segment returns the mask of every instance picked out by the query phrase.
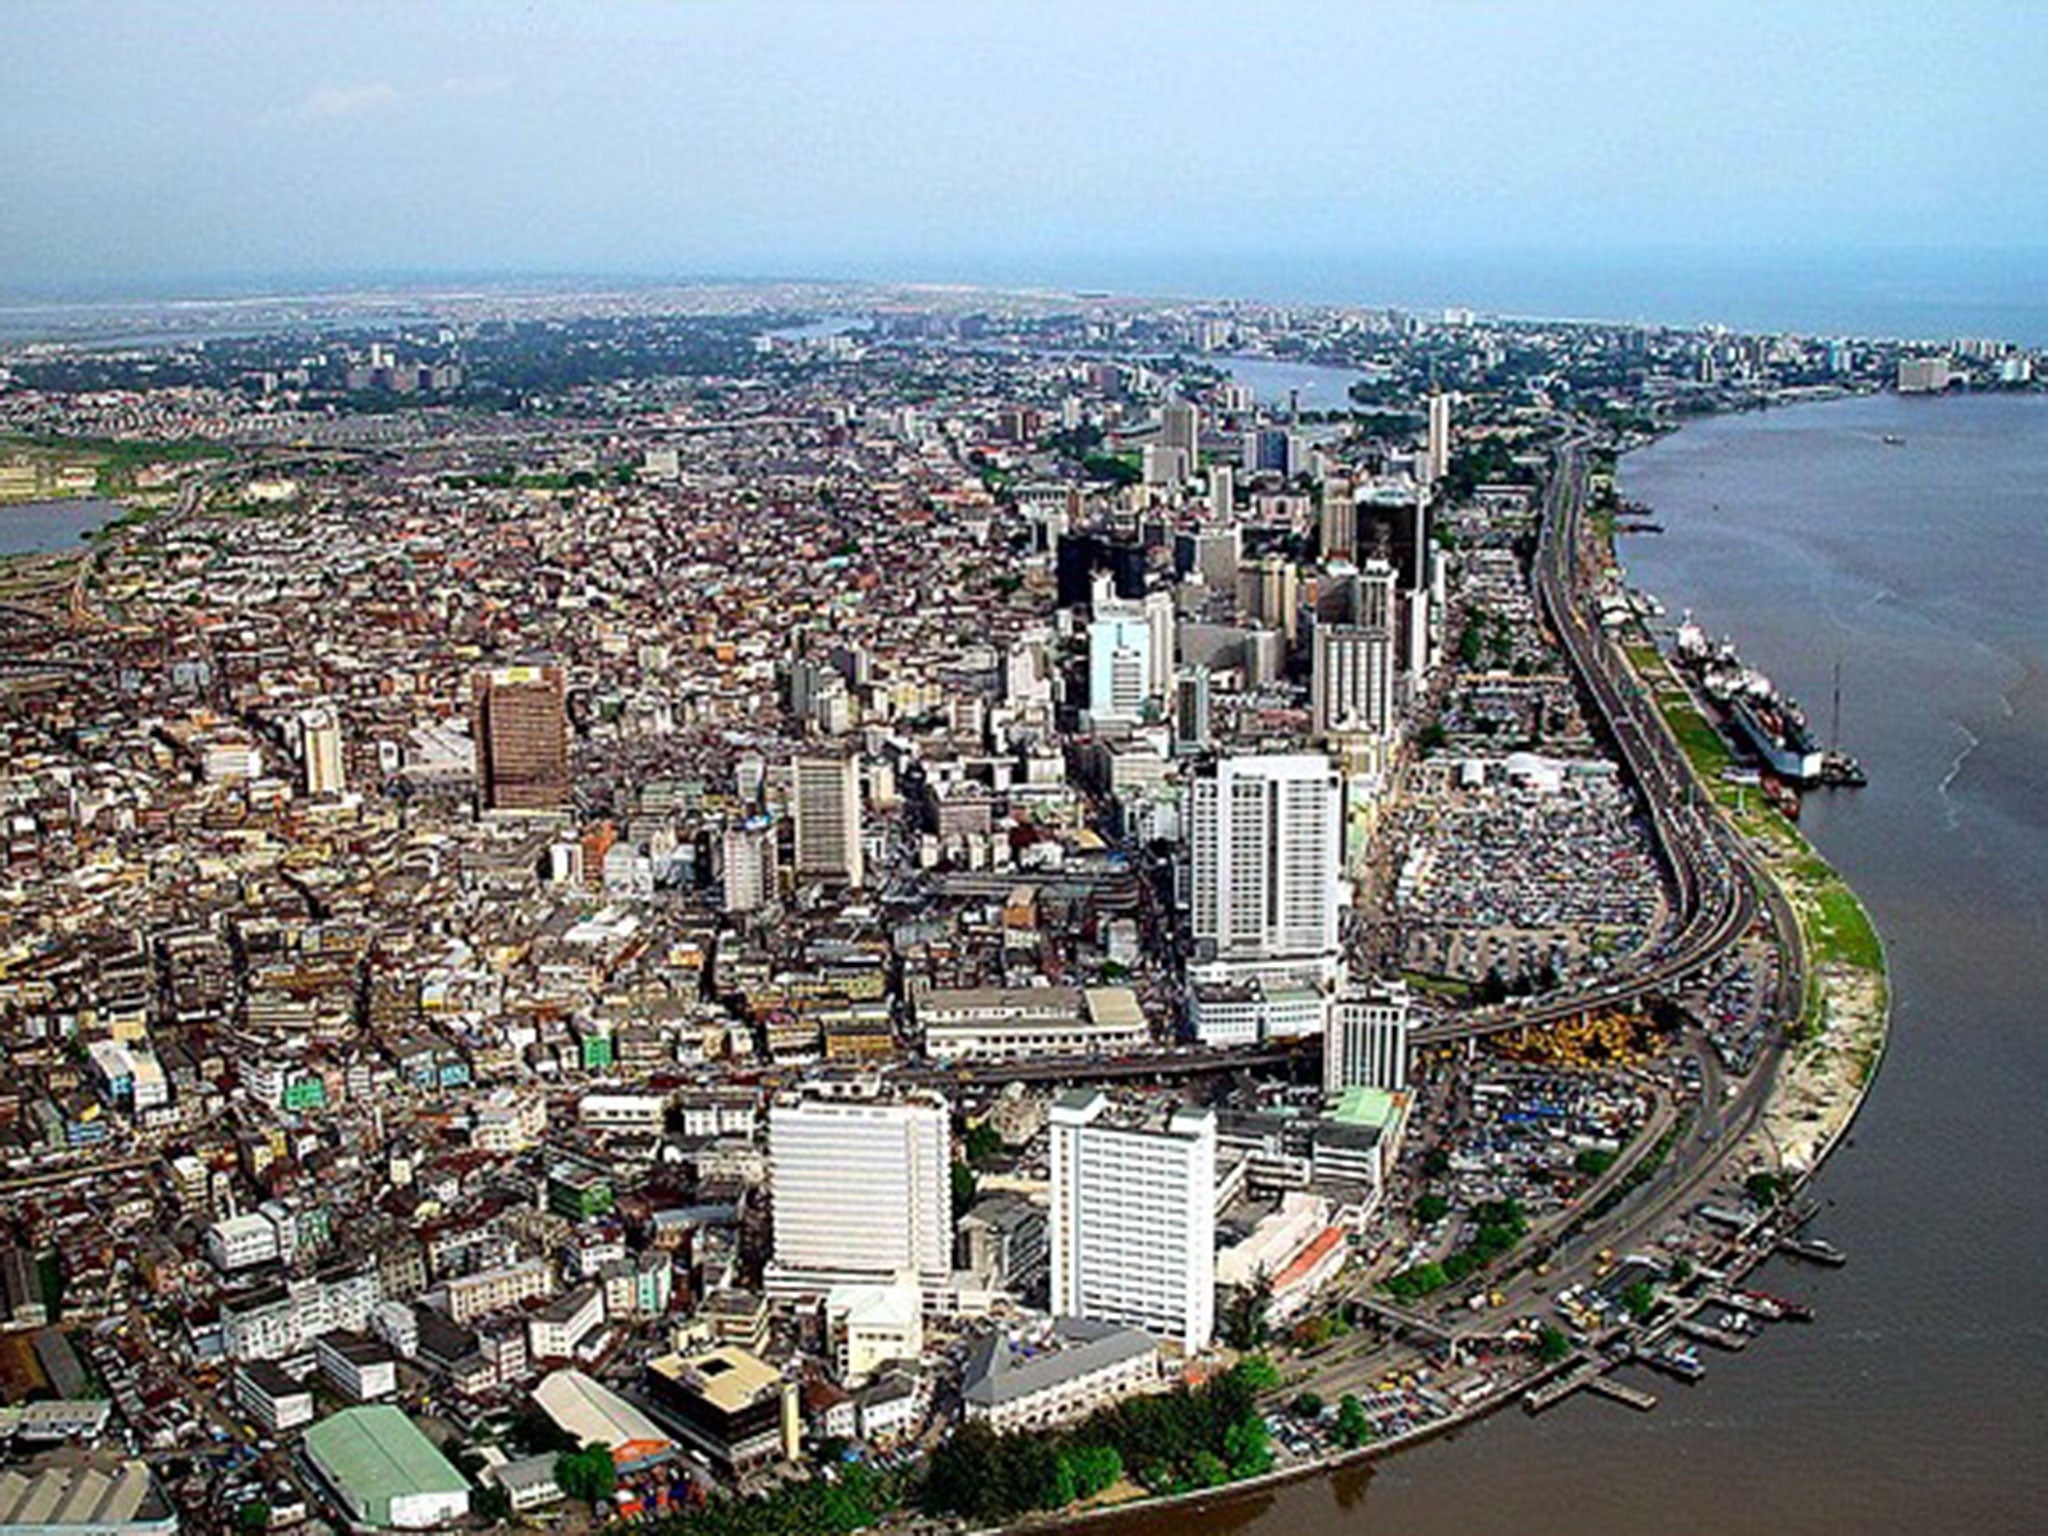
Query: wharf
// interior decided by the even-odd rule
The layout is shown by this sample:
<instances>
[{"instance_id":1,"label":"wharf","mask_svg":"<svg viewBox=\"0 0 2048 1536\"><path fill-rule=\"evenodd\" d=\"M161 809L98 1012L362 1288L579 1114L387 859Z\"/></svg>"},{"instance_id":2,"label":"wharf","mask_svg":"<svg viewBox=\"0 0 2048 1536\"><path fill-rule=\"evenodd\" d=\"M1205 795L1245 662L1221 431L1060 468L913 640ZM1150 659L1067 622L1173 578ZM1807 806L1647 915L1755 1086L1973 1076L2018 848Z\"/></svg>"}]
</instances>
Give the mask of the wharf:
<instances>
[{"instance_id":1,"label":"wharf","mask_svg":"<svg viewBox=\"0 0 2048 1536\"><path fill-rule=\"evenodd\" d=\"M1603 1375L1596 1375L1585 1383L1588 1390L1641 1412L1648 1412L1654 1410L1658 1402L1656 1395L1645 1390Z\"/></svg>"}]
</instances>

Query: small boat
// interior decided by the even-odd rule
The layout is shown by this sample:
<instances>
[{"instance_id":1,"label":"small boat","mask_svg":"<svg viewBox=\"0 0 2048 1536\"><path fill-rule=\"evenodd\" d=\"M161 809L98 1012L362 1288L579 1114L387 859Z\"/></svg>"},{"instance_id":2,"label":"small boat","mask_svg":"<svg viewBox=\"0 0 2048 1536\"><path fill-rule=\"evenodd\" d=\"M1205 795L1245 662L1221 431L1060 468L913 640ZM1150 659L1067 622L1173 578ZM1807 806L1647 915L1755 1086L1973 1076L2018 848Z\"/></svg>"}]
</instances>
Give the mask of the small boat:
<instances>
[{"instance_id":1,"label":"small boat","mask_svg":"<svg viewBox=\"0 0 2048 1536\"><path fill-rule=\"evenodd\" d=\"M1882 442L1888 446L1903 446L1906 440L1901 434L1887 433L1882 436Z\"/></svg>"}]
</instances>

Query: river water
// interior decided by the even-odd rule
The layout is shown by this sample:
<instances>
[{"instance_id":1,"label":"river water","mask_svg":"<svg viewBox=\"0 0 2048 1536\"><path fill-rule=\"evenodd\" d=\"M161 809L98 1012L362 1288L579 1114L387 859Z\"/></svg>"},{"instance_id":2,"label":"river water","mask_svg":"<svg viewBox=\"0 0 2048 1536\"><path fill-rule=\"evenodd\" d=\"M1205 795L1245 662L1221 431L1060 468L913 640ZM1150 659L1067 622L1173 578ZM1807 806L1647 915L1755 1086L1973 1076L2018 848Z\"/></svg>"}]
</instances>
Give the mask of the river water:
<instances>
[{"instance_id":1,"label":"river water","mask_svg":"<svg viewBox=\"0 0 2048 1536\"><path fill-rule=\"evenodd\" d=\"M1814 1186L1826 1206L1814 1229L1850 1252L1847 1269L1821 1273L1779 1261L1762 1271L1761 1287L1810 1299L1820 1316L1811 1328L1778 1327L1740 1356L1709 1354L1709 1376L1694 1388L1656 1380L1663 1405L1647 1416L1582 1395L1532 1421L1515 1409L1376 1467L1213 1507L1115 1522L1114 1536L1433 1536L1667 1536L1671 1533L2016 1533L2048 1530L2048 1200L2048 617L2048 398L1900 399L1887 395L1700 422L1623 461L1623 492L1651 504L1667 532L1623 541L1632 580L1737 640L1746 658L1804 700L1824 736L1833 663L1843 662L1842 744L1870 769L1868 789L1809 797L1806 830L1863 895L1888 943L1896 998L1890 1051L1861 1119Z\"/></svg>"},{"instance_id":2,"label":"river water","mask_svg":"<svg viewBox=\"0 0 2048 1536\"><path fill-rule=\"evenodd\" d=\"M0 557L27 554L76 552L85 536L124 513L118 503L95 499L83 499L0 505Z\"/></svg>"}]
</instances>

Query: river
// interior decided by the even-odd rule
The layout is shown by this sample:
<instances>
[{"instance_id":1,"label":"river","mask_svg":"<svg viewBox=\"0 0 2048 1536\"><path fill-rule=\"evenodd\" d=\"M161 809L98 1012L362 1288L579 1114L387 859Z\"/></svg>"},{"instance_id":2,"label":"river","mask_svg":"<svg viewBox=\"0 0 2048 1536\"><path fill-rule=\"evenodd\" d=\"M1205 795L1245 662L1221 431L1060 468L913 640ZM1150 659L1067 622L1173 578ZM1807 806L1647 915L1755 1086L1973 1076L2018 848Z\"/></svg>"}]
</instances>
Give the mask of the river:
<instances>
[{"instance_id":1,"label":"river","mask_svg":"<svg viewBox=\"0 0 2048 1536\"><path fill-rule=\"evenodd\" d=\"M0 557L28 554L63 553L77 551L84 536L123 514L123 508L115 502L96 499L79 499L0 505Z\"/></svg>"},{"instance_id":2,"label":"river","mask_svg":"<svg viewBox=\"0 0 2048 1536\"><path fill-rule=\"evenodd\" d=\"M1851 1137L1814 1184L1825 1211L1814 1229L1850 1252L1848 1268L1824 1274L1779 1261L1762 1271L1761 1287L1810 1299L1820 1316L1811 1328L1777 1328L1739 1357L1710 1353L1708 1378L1693 1388L1657 1381L1662 1406L1646 1416L1582 1395L1532 1421L1515 1409L1380 1465L1189 1513L1136 1514L1105 1527L1120 1536L1485 1536L1662 1536L1685 1532L2012 1533L2041 1531L2048 1506L2048 1207L2039 1188L2048 1163L2048 483L2048 397L1901 399L1885 395L1703 421L1625 459L1623 493L1651 504L1667 532L1623 541L1631 579L1738 641L1746 658L1806 701L1825 735L1832 666L1843 661L1842 743L1870 769L1869 788L1808 798L1807 832L1859 890L1887 939L1896 1000L1887 1062Z\"/></svg>"}]
</instances>

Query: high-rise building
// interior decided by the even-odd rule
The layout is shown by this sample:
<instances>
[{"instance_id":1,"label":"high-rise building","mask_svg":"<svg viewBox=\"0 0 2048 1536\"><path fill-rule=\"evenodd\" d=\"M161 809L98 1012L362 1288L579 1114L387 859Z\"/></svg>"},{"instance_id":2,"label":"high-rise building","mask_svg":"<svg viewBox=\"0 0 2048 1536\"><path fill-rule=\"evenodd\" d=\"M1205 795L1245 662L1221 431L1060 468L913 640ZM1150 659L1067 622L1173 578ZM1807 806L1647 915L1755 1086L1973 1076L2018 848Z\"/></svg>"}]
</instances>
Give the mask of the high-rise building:
<instances>
[{"instance_id":1,"label":"high-rise building","mask_svg":"<svg viewBox=\"0 0 2048 1536\"><path fill-rule=\"evenodd\" d=\"M325 704L305 712L300 718L301 743L305 790L309 796L317 797L342 794L345 788L345 773L341 730L334 710Z\"/></svg>"},{"instance_id":2,"label":"high-rise building","mask_svg":"<svg viewBox=\"0 0 2048 1536\"><path fill-rule=\"evenodd\" d=\"M821 1293L836 1284L889 1283L907 1272L930 1293L943 1288L951 1274L952 1246L949 1117L944 1101L928 1093L896 1100L793 1098L770 1107L769 1128L774 1260L768 1276L770 1290L783 1295Z\"/></svg>"},{"instance_id":3,"label":"high-rise building","mask_svg":"<svg viewBox=\"0 0 2048 1536\"><path fill-rule=\"evenodd\" d=\"M1433 487L1447 476L1450 461L1452 424L1452 395L1434 391L1428 402L1427 469L1429 482Z\"/></svg>"},{"instance_id":4,"label":"high-rise building","mask_svg":"<svg viewBox=\"0 0 2048 1536\"><path fill-rule=\"evenodd\" d=\"M779 862L776 825L764 815L725 828L721 838L721 871L724 894L724 911L730 914L753 912L777 900L779 880Z\"/></svg>"},{"instance_id":5,"label":"high-rise building","mask_svg":"<svg viewBox=\"0 0 2048 1536\"><path fill-rule=\"evenodd\" d=\"M1229 961L1328 963L1337 952L1345 890L1341 875L1341 805L1338 773L1322 753L1227 756L1195 775L1190 784L1190 904L1193 935L1205 958Z\"/></svg>"},{"instance_id":6,"label":"high-rise building","mask_svg":"<svg viewBox=\"0 0 2048 1536\"><path fill-rule=\"evenodd\" d=\"M1210 467L1208 484L1210 517L1216 524L1227 525L1235 521L1235 476L1232 466L1225 464L1215 464Z\"/></svg>"},{"instance_id":7,"label":"high-rise building","mask_svg":"<svg viewBox=\"0 0 2048 1536\"><path fill-rule=\"evenodd\" d=\"M1153 689L1151 629L1142 613L1114 613L1091 620L1088 632L1089 658L1089 715L1093 722L1107 724L1137 722Z\"/></svg>"},{"instance_id":8,"label":"high-rise building","mask_svg":"<svg viewBox=\"0 0 2048 1536\"><path fill-rule=\"evenodd\" d=\"M1199 412L1195 404L1176 399L1165 402L1161 409L1158 443L1164 448L1181 450L1187 467L1191 468L1198 462L1199 434Z\"/></svg>"},{"instance_id":9,"label":"high-rise building","mask_svg":"<svg viewBox=\"0 0 2048 1536\"><path fill-rule=\"evenodd\" d=\"M1384 737L1392 733L1396 720L1395 705L1397 636L1395 623L1396 607L1393 570L1385 561L1371 560L1362 572L1338 575L1343 601L1321 607L1314 637L1312 672L1313 730L1320 736L1336 730L1363 731Z\"/></svg>"},{"instance_id":10,"label":"high-rise building","mask_svg":"<svg viewBox=\"0 0 2048 1536\"><path fill-rule=\"evenodd\" d=\"M1051 1306L1054 1313L1134 1326L1181 1342L1191 1354L1209 1344L1214 1328L1214 1264L1217 1132L1213 1111L1178 1109L1162 1127L1127 1123L1111 1115L1108 1100L1098 1091L1078 1091L1060 1097L1051 1109Z\"/></svg>"},{"instance_id":11,"label":"high-rise building","mask_svg":"<svg viewBox=\"0 0 2048 1536\"><path fill-rule=\"evenodd\" d=\"M1349 476L1334 472L1326 476L1322 486L1319 519L1319 542L1321 555L1326 560L1353 560L1357 557L1358 525L1354 486Z\"/></svg>"},{"instance_id":12,"label":"high-rise building","mask_svg":"<svg viewBox=\"0 0 2048 1536\"><path fill-rule=\"evenodd\" d=\"M473 723L480 805L487 811L560 811L570 803L565 674L558 665L495 667L478 674L473 682Z\"/></svg>"},{"instance_id":13,"label":"high-rise building","mask_svg":"<svg viewBox=\"0 0 2048 1536\"><path fill-rule=\"evenodd\" d=\"M791 805L795 850L795 872L798 878L838 881L857 888L864 884L863 832L858 761L850 757L799 757L794 760Z\"/></svg>"},{"instance_id":14,"label":"high-rise building","mask_svg":"<svg viewBox=\"0 0 2048 1536\"><path fill-rule=\"evenodd\" d=\"M1339 993L1324 1040L1324 1090L1332 1095L1359 1086L1402 1091L1407 1085L1411 997L1404 982L1378 980L1349 984Z\"/></svg>"},{"instance_id":15,"label":"high-rise building","mask_svg":"<svg viewBox=\"0 0 2048 1536\"><path fill-rule=\"evenodd\" d=\"M1173 716L1173 744L1176 754L1192 754L1207 749L1213 733L1211 673L1207 667L1192 666L1180 669L1176 674Z\"/></svg>"}]
</instances>

